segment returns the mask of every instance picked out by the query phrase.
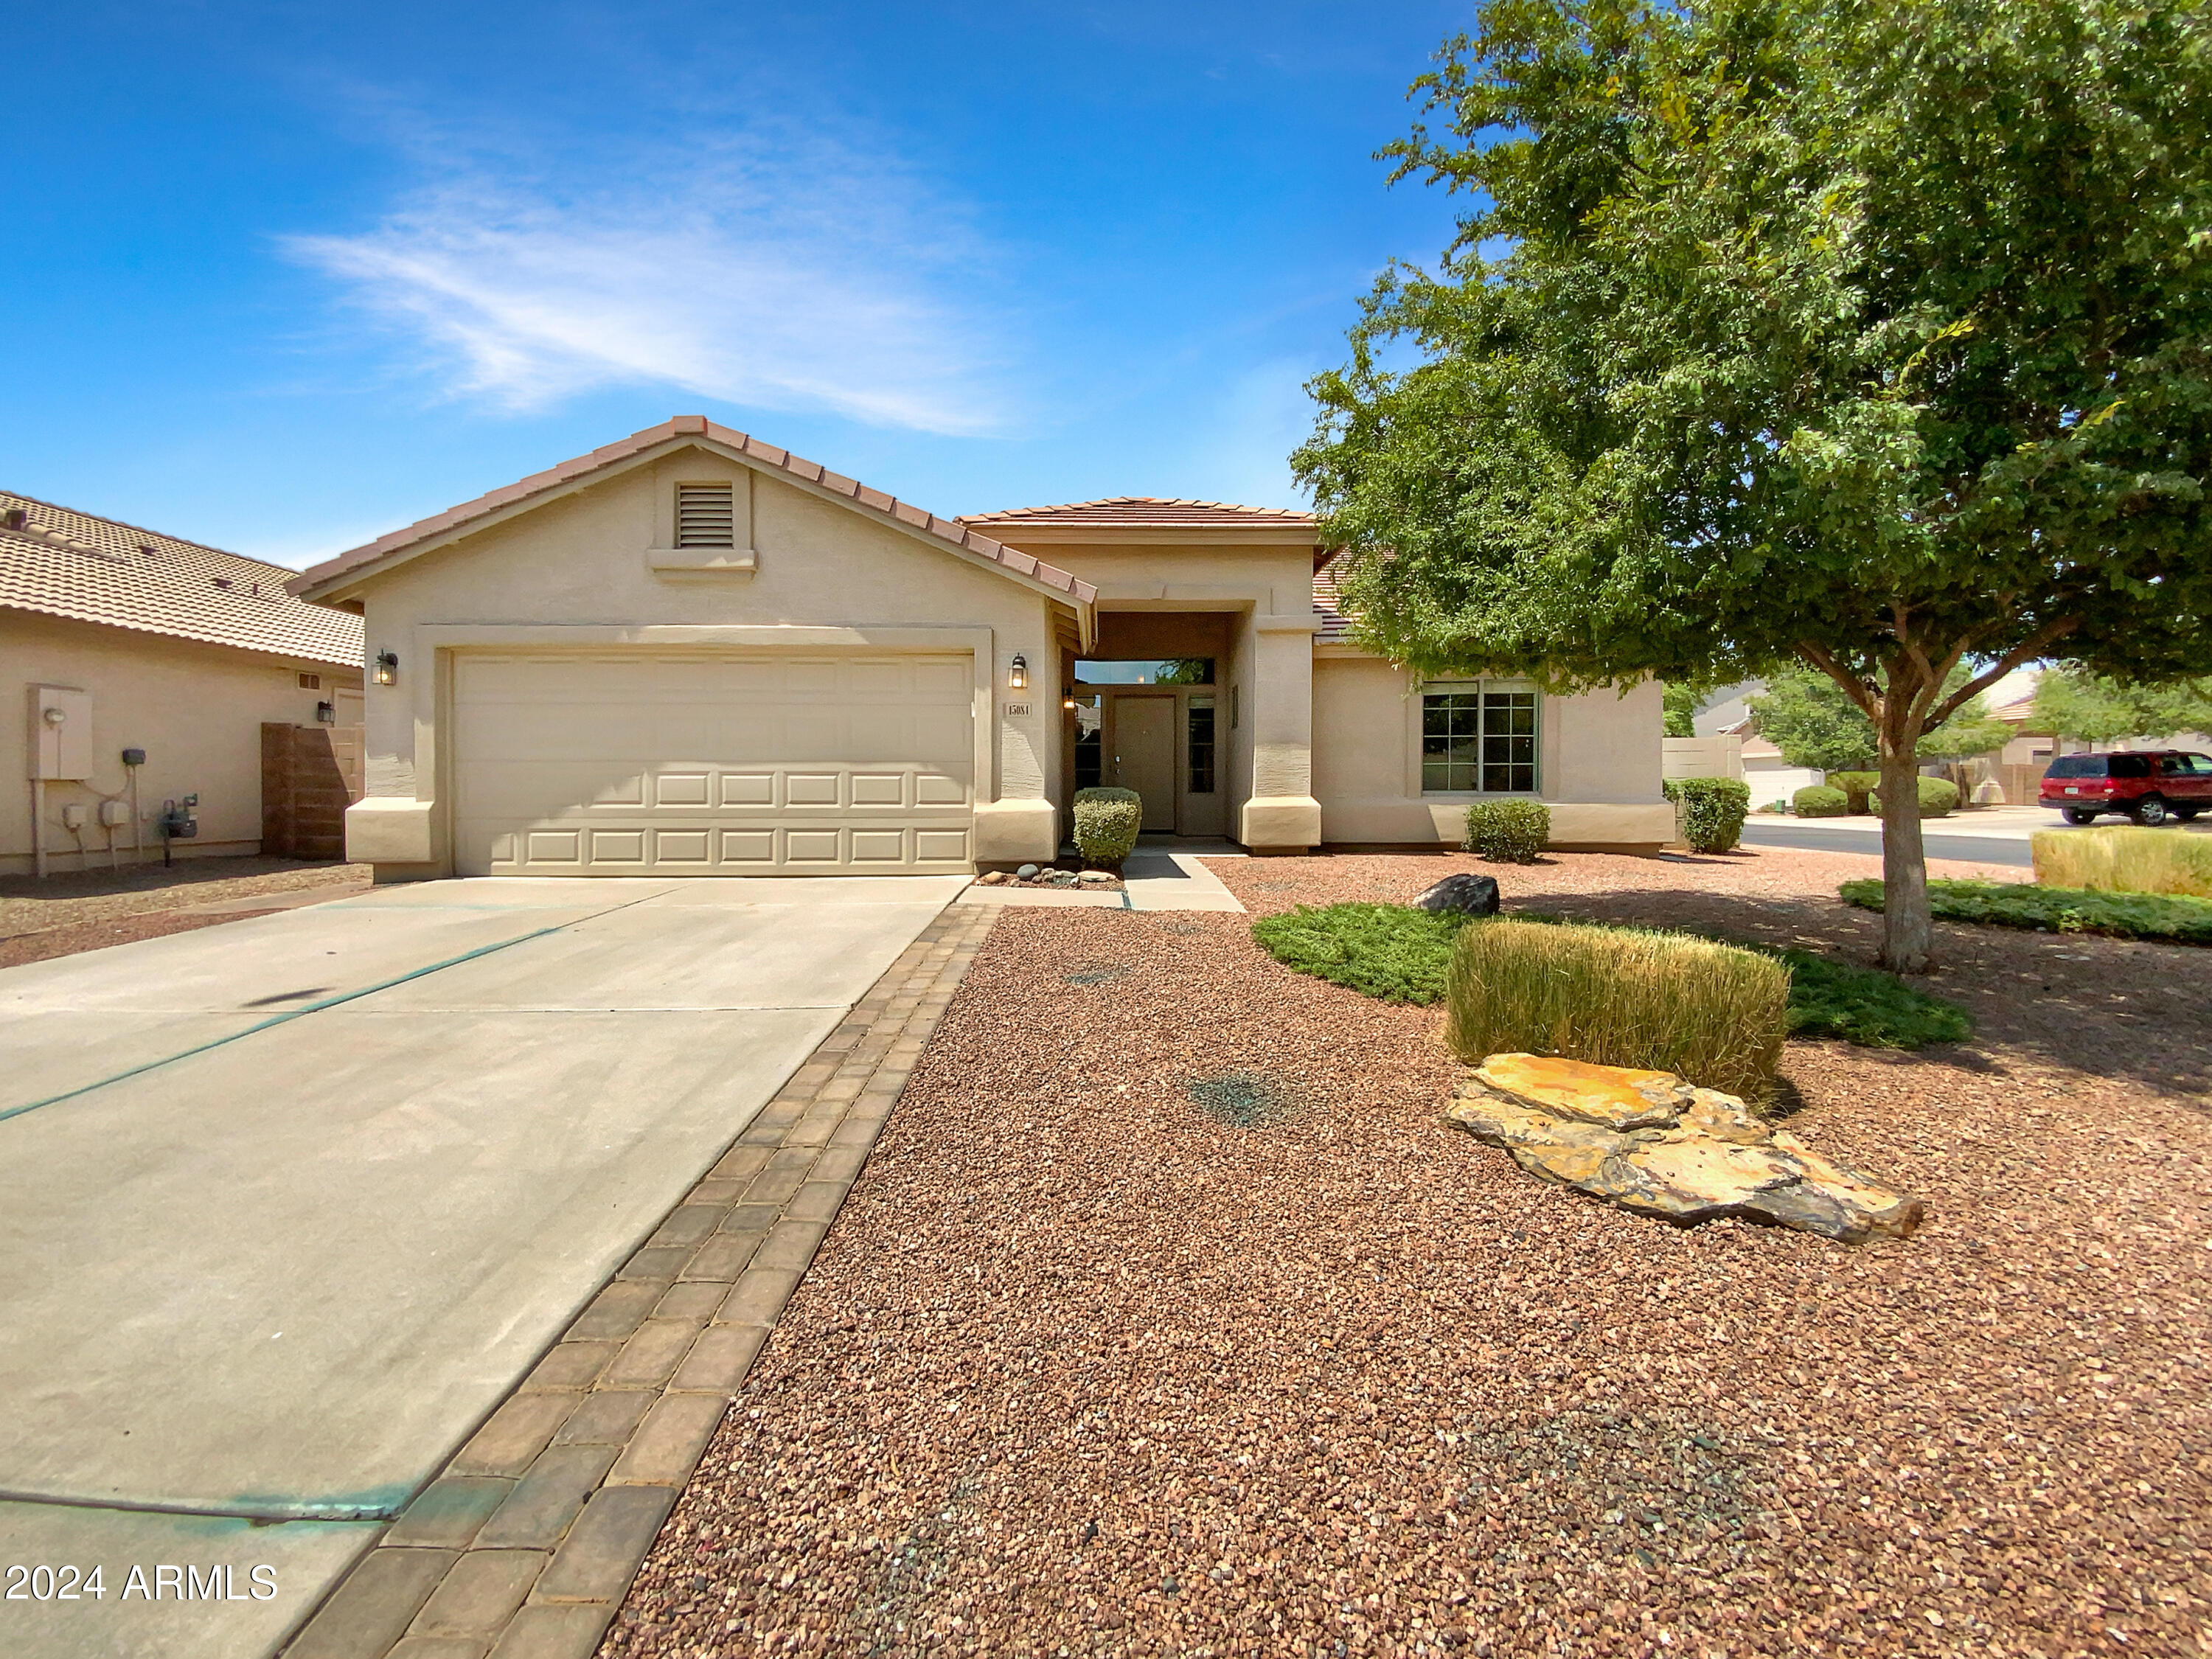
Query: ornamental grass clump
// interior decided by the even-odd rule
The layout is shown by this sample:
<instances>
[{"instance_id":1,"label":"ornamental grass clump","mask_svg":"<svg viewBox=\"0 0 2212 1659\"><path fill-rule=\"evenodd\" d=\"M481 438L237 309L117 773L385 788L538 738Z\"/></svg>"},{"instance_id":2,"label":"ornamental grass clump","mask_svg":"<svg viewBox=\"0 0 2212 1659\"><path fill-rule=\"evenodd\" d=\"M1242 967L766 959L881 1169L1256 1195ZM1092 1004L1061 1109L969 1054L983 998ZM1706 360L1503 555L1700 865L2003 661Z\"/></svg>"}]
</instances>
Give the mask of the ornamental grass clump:
<instances>
[{"instance_id":1,"label":"ornamental grass clump","mask_svg":"<svg viewBox=\"0 0 2212 1659\"><path fill-rule=\"evenodd\" d=\"M1671 1071L1695 1084L1735 1095L1757 1109L1771 1106L1787 1024L1791 970L1783 963L1753 951L1680 934L1498 920L1466 927L1455 944L1446 981L1446 1039L1458 1058L1471 1065L1496 1052L1528 1052L1601 1064Z\"/></svg>"},{"instance_id":2,"label":"ornamental grass clump","mask_svg":"<svg viewBox=\"0 0 2212 1659\"><path fill-rule=\"evenodd\" d=\"M2179 830L2109 827L2090 830L2039 830L2032 836L2032 851L2037 884L2049 887L2212 898L2212 840Z\"/></svg>"},{"instance_id":3,"label":"ornamental grass clump","mask_svg":"<svg viewBox=\"0 0 2212 1659\"><path fill-rule=\"evenodd\" d=\"M1666 781L1662 787L1667 798L1676 804L1678 824L1685 843L1696 853L1716 854L1732 850L1738 845L1750 801L1750 787L1741 781L1706 777Z\"/></svg>"},{"instance_id":4,"label":"ornamental grass clump","mask_svg":"<svg viewBox=\"0 0 2212 1659\"><path fill-rule=\"evenodd\" d=\"M1548 846L1550 832L1549 809L1540 802L1520 798L1475 804L1468 808L1463 849L1492 862L1533 864Z\"/></svg>"},{"instance_id":5,"label":"ornamental grass clump","mask_svg":"<svg viewBox=\"0 0 2212 1659\"><path fill-rule=\"evenodd\" d=\"M1115 787L1087 787L1075 792L1073 808L1073 837L1085 863L1103 869L1116 870L1135 846L1141 826L1142 804L1138 792Z\"/></svg>"}]
</instances>

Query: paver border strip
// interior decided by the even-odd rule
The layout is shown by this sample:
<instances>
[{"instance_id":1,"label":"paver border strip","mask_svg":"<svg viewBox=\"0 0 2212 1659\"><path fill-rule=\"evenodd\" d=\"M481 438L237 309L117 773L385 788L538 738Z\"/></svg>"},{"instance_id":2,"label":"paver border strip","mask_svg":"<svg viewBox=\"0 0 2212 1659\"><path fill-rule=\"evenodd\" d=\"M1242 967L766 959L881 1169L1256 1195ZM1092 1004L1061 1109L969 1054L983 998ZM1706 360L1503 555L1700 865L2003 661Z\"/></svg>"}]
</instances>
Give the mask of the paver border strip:
<instances>
[{"instance_id":1,"label":"paver border strip","mask_svg":"<svg viewBox=\"0 0 2212 1659\"><path fill-rule=\"evenodd\" d=\"M589 1659L866 1161L911 1073L1000 912L957 899L929 923L596 1295L498 1407L334 1588L281 1652L292 1659Z\"/></svg>"}]
</instances>

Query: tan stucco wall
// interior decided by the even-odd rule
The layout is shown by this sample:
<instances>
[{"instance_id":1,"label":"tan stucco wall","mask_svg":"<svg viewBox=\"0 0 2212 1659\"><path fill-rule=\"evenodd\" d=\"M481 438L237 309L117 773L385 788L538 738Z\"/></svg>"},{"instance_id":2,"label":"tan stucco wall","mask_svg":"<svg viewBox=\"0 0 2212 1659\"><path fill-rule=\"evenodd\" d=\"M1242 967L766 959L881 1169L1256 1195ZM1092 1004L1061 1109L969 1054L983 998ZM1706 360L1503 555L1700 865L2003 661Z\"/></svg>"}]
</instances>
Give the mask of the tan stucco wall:
<instances>
[{"instance_id":1,"label":"tan stucco wall","mask_svg":"<svg viewBox=\"0 0 2212 1659\"><path fill-rule=\"evenodd\" d=\"M79 869L78 839L62 827L62 808L73 802L86 805L89 823L82 836L93 867L106 867L107 831L97 826L97 804L104 798L125 798L129 781L119 755L128 746L148 751L139 780L141 830L149 859L159 860L161 844L151 822L165 799L198 793L198 838L173 844L177 857L257 853L261 829L259 726L266 720L312 726L317 704L341 687L360 688L359 671L9 610L0 610L0 873L22 874L33 868L27 752L29 686L46 684L79 688L92 693L94 776L85 783L52 782L47 786L46 839L52 871ZM321 690L299 688L301 671L320 675ZM118 848L130 848L131 829L116 830Z\"/></svg>"},{"instance_id":2,"label":"tan stucco wall","mask_svg":"<svg viewBox=\"0 0 2212 1659\"><path fill-rule=\"evenodd\" d=\"M415 630L449 626L781 626L989 629L992 643L993 774L977 778L979 858L989 858L986 808L993 802L1043 801L1060 771L1059 697L1048 678L1056 659L1053 605L1038 591L864 514L706 450L687 450L657 459L367 579L361 586L369 656L388 648L400 658L397 685L368 687L367 779L369 801L356 808L349 826L368 846L389 819L388 850L407 848L421 816L402 806L439 801L435 715L425 716L422 676L440 672ZM671 544L670 512L676 483L736 483L740 540L748 524L758 567L752 574L660 574L648 566L648 550ZM428 867L393 873L436 874L448 857L439 811L431 811ZM1017 653L1030 665L1026 692L1006 689L1006 667ZM1008 716L1009 703L1026 705L1026 715Z\"/></svg>"},{"instance_id":3,"label":"tan stucco wall","mask_svg":"<svg viewBox=\"0 0 2212 1659\"><path fill-rule=\"evenodd\" d=\"M1420 792L1419 688L1404 672L1376 658L1323 653L1315 661L1314 795L1321 801L1323 840L1347 844L1456 844L1462 835L1467 805L1477 796L1425 796ZM1661 791L1662 692L1656 683L1644 683L1623 696L1607 690L1571 697L1541 697L1539 728L1539 796L1552 807L1553 841L1559 845L1656 846L1673 838L1673 814Z\"/></svg>"}]
</instances>

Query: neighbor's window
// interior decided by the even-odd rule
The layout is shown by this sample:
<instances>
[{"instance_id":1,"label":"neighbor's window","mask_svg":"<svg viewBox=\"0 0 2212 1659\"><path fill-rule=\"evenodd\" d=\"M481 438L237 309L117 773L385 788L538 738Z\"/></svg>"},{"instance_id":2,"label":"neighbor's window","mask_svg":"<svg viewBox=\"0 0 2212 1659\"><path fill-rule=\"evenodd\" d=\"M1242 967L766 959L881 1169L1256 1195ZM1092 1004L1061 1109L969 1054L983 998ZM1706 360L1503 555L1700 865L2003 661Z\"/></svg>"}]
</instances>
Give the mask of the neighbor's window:
<instances>
[{"instance_id":1,"label":"neighbor's window","mask_svg":"<svg viewBox=\"0 0 2212 1659\"><path fill-rule=\"evenodd\" d=\"M1211 685L1213 682L1214 659L1194 658L1167 659L1079 659L1075 665L1075 679L1079 684L1109 685L1151 684L1172 685Z\"/></svg>"},{"instance_id":2,"label":"neighbor's window","mask_svg":"<svg viewBox=\"0 0 2212 1659\"><path fill-rule=\"evenodd\" d=\"M1096 693L1076 698L1073 755L1075 787L1079 788L1097 787L1102 782L1102 717L1101 699Z\"/></svg>"},{"instance_id":3,"label":"neighbor's window","mask_svg":"<svg viewBox=\"0 0 2212 1659\"><path fill-rule=\"evenodd\" d=\"M677 486L675 546L678 548L734 548L734 485L724 484L680 484Z\"/></svg>"},{"instance_id":4,"label":"neighbor's window","mask_svg":"<svg viewBox=\"0 0 2212 1659\"><path fill-rule=\"evenodd\" d=\"M1187 726L1188 771L1187 792L1196 794L1212 793L1215 789L1215 707L1212 696L1193 696L1188 701Z\"/></svg>"},{"instance_id":5,"label":"neighbor's window","mask_svg":"<svg viewBox=\"0 0 2212 1659\"><path fill-rule=\"evenodd\" d=\"M1536 694L1533 690L1495 689L1486 685L1473 684L1428 690L1422 698L1422 789L1426 793L1532 793L1535 790Z\"/></svg>"}]
</instances>

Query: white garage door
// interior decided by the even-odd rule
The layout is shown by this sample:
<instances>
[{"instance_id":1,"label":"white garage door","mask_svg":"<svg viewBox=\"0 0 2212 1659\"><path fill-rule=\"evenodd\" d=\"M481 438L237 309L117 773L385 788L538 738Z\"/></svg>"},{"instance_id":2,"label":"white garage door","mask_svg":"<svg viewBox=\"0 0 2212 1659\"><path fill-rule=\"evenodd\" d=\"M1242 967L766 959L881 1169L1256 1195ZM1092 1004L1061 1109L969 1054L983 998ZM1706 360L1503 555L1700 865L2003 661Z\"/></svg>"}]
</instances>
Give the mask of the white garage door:
<instances>
[{"instance_id":1,"label":"white garage door","mask_svg":"<svg viewBox=\"0 0 2212 1659\"><path fill-rule=\"evenodd\" d=\"M459 655L454 664L455 866L465 875L772 875L849 872L951 873L969 868L974 763L973 666L968 656L605 653Z\"/></svg>"}]
</instances>

